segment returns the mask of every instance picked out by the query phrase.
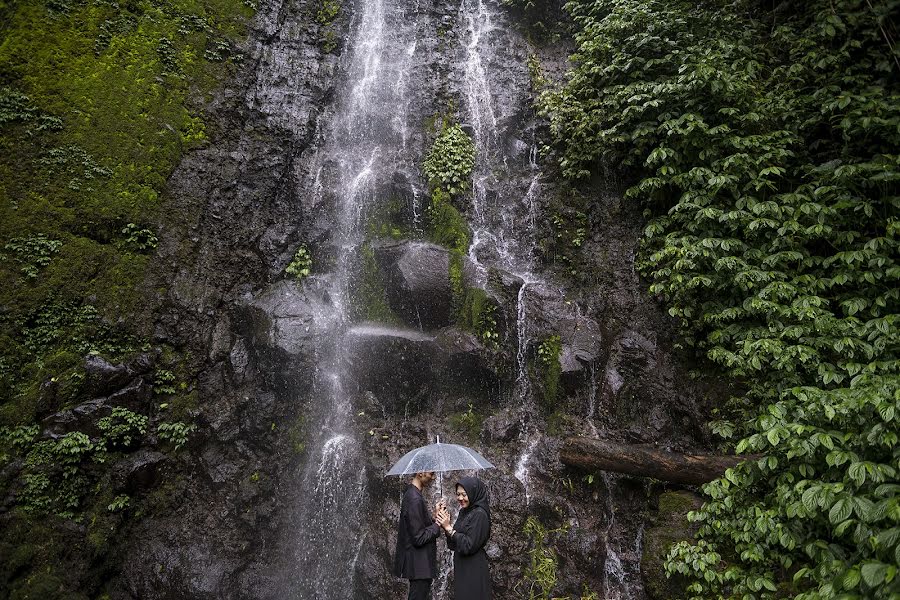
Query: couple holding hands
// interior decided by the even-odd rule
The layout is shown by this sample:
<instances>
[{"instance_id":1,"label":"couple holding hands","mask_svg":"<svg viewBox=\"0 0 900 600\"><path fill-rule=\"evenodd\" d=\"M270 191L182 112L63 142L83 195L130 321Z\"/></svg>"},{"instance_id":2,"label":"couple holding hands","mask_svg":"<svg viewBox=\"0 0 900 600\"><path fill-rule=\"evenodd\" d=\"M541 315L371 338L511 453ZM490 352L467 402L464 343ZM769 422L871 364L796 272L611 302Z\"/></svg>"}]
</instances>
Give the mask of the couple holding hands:
<instances>
[{"instance_id":1,"label":"couple holding hands","mask_svg":"<svg viewBox=\"0 0 900 600\"><path fill-rule=\"evenodd\" d=\"M456 522L451 525L451 517L443 498L437 501L433 515L429 511L422 492L430 486L435 478L434 472L420 472L415 474L403 495L393 572L396 576L410 580L408 600L430 600L432 580L437 577L436 540L443 530L448 549L453 551L455 600L491 600L491 593L489 565L484 548L490 536L490 511L487 491L483 482L475 477L464 477L456 485L456 497L461 509Z\"/></svg>"}]
</instances>

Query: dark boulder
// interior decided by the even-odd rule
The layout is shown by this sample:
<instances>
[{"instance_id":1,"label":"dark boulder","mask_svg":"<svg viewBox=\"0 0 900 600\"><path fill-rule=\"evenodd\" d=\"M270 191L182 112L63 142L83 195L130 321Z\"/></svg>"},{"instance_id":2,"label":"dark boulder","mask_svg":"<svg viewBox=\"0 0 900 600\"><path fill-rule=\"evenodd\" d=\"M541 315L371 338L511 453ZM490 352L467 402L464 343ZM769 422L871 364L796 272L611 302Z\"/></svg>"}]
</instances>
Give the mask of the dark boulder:
<instances>
[{"instance_id":1,"label":"dark boulder","mask_svg":"<svg viewBox=\"0 0 900 600\"><path fill-rule=\"evenodd\" d=\"M249 372L259 372L277 389L297 394L309 388L314 367L313 362L318 350L331 339L339 323L340 318L328 295L326 280L309 277L301 284L292 280L279 281L256 296L248 296L236 312L233 322L241 338L237 339L229 355L230 370L239 383Z\"/></svg>"},{"instance_id":2,"label":"dark boulder","mask_svg":"<svg viewBox=\"0 0 900 600\"><path fill-rule=\"evenodd\" d=\"M113 468L112 475L113 489L132 495L154 488L158 482L160 465L167 459L166 455L159 452L147 450L139 450L116 463Z\"/></svg>"},{"instance_id":3,"label":"dark boulder","mask_svg":"<svg viewBox=\"0 0 900 600\"><path fill-rule=\"evenodd\" d=\"M435 381L434 368L439 352L434 337L416 330L392 328L371 324L364 324L352 328L346 333L348 349L346 357L348 368L360 390L370 391L378 398L386 409L392 412L404 412L408 406L419 407L430 394Z\"/></svg>"},{"instance_id":4,"label":"dark boulder","mask_svg":"<svg viewBox=\"0 0 900 600\"><path fill-rule=\"evenodd\" d=\"M422 242L403 241L396 243L383 244L375 248L375 257L383 276L389 306L408 326L434 329L450 325L453 315L453 296L449 273L450 259L448 250L438 245Z\"/></svg>"}]
</instances>

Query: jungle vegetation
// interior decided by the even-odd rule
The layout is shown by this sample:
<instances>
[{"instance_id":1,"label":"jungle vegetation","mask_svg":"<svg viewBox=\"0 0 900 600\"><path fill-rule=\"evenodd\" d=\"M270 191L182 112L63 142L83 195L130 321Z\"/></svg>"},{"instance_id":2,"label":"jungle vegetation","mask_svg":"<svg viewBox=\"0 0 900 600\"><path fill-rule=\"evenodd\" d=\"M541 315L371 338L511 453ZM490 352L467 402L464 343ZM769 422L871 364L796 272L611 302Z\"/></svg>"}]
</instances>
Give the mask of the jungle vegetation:
<instances>
[{"instance_id":1,"label":"jungle vegetation","mask_svg":"<svg viewBox=\"0 0 900 600\"><path fill-rule=\"evenodd\" d=\"M71 547L84 548L84 559L100 570L115 562L109 544L130 517L154 510L152 499L140 505L111 490L107 466L144 444L174 454L196 428L184 406L191 401L177 349L150 347L151 309L165 290L150 290L145 284L164 217L166 182L184 151L204 143L209 135L201 104L240 58L236 45L254 8L238 0L138 0L119 3L105 0L0 0L0 282L0 485L7 500L0 543L0 598L87 598L94 580L78 594L68 593L84 574L70 567ZM95 422L92 431L73 431L55 438L39 437L41 418L79 403L85 396L85 356L98 355L113 361L125 361L146 350L160 353L153 379L152 415L119 408Z\"/></svg>"},{"instance_id":2,"label":"jungle vegetation","mask_svg":"<svg viewBox=\"0 0 900 600\"><path fill-rule=\"evenodd\" d=\"M650 288L680 323L684 345L694 349L712 372L728 374L737 391L710 425L727 451L757 455L703 488L707 502L690 517L700 526L696 540L673 546L666 561L669 574L685 581L685 596L693 599L850 598L900 598L900 442L900 376L898 372L898 207L900 203L900 54L896 45L898 4L895 0L813 0L802 2L639 0L574 0L565 4L575 31L575 50L566 82L543 91L538 104L551 123L551 147L564 178L584 183L611 168L629 181L626 196L644 208L647 219L638 265ZM539 14L540 2L511 2Z\"/></svg>"}]
</instances>

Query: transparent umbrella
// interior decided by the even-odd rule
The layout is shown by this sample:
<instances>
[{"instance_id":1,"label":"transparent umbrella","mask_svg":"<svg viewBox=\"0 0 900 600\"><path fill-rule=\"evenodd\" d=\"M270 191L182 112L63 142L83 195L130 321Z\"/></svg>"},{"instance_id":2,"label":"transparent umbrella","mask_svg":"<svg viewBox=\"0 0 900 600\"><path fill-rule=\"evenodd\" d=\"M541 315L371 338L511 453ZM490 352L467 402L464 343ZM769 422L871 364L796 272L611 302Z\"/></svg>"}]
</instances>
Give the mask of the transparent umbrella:
<instances>
[{"instance_id":1,"label":"transparent umbrella","mask_svg":"<svg viewBox=\"0 0 900 600\"><path fill-rule=\"evenodd\" d=\"M434 471L440 473L459 470L481 470L495 467L476 451L462 445L440 443L439 438L436 443L417 448L407 453L394 464L386 475L407 475L422 472Z\"/></svg>"}]
</instances>

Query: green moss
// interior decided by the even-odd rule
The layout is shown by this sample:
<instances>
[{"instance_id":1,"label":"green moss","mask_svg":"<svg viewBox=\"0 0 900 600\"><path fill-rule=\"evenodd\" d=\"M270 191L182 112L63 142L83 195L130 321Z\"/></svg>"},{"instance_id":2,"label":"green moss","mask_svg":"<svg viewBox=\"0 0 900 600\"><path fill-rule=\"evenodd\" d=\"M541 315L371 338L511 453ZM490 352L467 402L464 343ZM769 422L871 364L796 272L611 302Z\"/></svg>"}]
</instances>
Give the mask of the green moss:
<instances>
[{"instance_id":1,"label":"green moss","mask_svg":"<svg viewBox=\"0 0 900 600\"><path fill-rule=\"evenodd\" d=\"M5 307L0 322L0 419L8 424L32 419L37 389L46 378L66 376L90 349L117 356L134 350L133 340L150 333L149 304L141 288L156 241L155 228L167 218L161 210L164 185L184 150L206 142L210 127L190 105L189 94L205 96L229 68L233 41L241 35L251 11L239 0L175 0L166 3L118 4L91 0L76 2L55 1L4 4L0 62L0 146L0 270L0 306ZM51 312L79 312L89 306L95 313L89 322L47 322ZM38 345L30 344L36 331L43 333Z\"/></svg>"},{"instance_id":2,"label":"green moss","mask_svg":"<svg viewBox=\"0 0 900 600\"><path fill-rule=\"evenodd\" d=\"M545 407L551 409L558 396L561 372L560 356L562 348L560 336L554 335L544 339L537 347L537 361L542 379Z\"/></svg>"},{"instance_id":3,"label":"green moss","mask_svg":"<svg viewBox=\"0 0 900 600\"><path fill-rule=\"evenodd\" d=\"M464 265L464 253L458 250L451 250L449 254L448 273L452 298L452 307L455 314L459 315L465 303L466 293L466 288L463 271Z\"/></svg>"},{"instance_id":4,"label":"green moss","mask_svg":"<svg viewBox=\"0 0 900 600\"><path fill-rule=\"evenodd\" d=\"M659 517L659 521L666 522L673 518L682 519L686 524L686 516L689 511L698 507L698 499L694 495L687 492L680 492L679 491L662 493L659 499L659 506L658 511Z\"/></svg>"},{"instance_id":5,"label":"green moss","mask_svg":"<svg viewBox=\"0 0 900 600\"><path fill-rule=\"evenodd\" d=\"M435 188L432 193L431 201L426 210L427 227L426 236L430 241L461 253L466 253L470 242L470 233L468 225L464 217L450 202L450 196L440 188Z\"/></svg>"},{"instance_id":6,"label":"green moss","mask_svg":"<svg viewBox=\"0 0 900 600\"><path fill-rule=\"evenodd\" d=\"M366 221L367 238L371 240L380 239L391 239L395 240L408 239L418 239L422 234L414 228L407 208L402 200L398 198L392 198L371 212Z\"/></svg>"},{"instance_id":7,"label":"green moss","mask_svg":"<svg viewBox=\"0 0 900 600\"><path fill-rule=\"evenodd\" d=\"M495 349L499 347L499 335L497 321L498 308L495 302L489 297L485 291L479 288L470 288L466 290L464 303L456 321L459 326L476 334L484 345Z\"/></svg>"},{"instance_id":8,"label":"green moss","mask_svg":"<svg viewBox=\"0 0 900 600\"><path fill-rule=\"evenodd\" d=\"M325 53L331 53L337 48L338 40L335 24L341 13L341 4L336 0L321 0L315 19L320 26L319 40L320 46Z\"/></svg>"},{"instance_id":9,"label":"green moss","mask_svg":"<svg viewBox=\"0 0 900 600\"><path fill-rule=\"evenodd\" d=\"M473 404L469 403L467 410L452 414L448 417L448 421L451 426L458 431L466 435L472 440L477 440L480 434L483 423L485 418L483 414L475 410Z\"/></svg>"},{"instance_id":10,"label":"green moss","mask_svg":"<svg viewBox=\"0 0 900 600\"><path fill-rule=\"evenodd\" d=\"M294 422L288 430L287 434L290 446L294 453L300 456L304 455L306 448L306 417L302 413L297 416Z\"/></svg>"},{"instance_id":11,"label":"green moss","mask_svg":"<svg viewBox=\"0 0 900 600\"><path fill-rule=\"evenodd\" d=\"M699 507L701 501L697 496L685 491L664 492L660 495L657 513L653 519L653 525L645 530L641 567L645 590L652 600L665 600L679 596L684 582L672 580L666 577L664 566L665 558L671 545L679 541L692 539L695 528L687 521L687 513Z\"/></svg>"},{"instance_id":12,"label":"green moss","mask_svg":"<svg viewBox=\"0 0 900 600\"><path fill-rule=\"evenodd\" d=\"M370 321L389 324L400 323L399 319L388 304L386 291L381 272L376 260L374 250L368 242L360 247L360 262L351 285L351 317L357 321Z\"/></svg>"}]
</instances>

